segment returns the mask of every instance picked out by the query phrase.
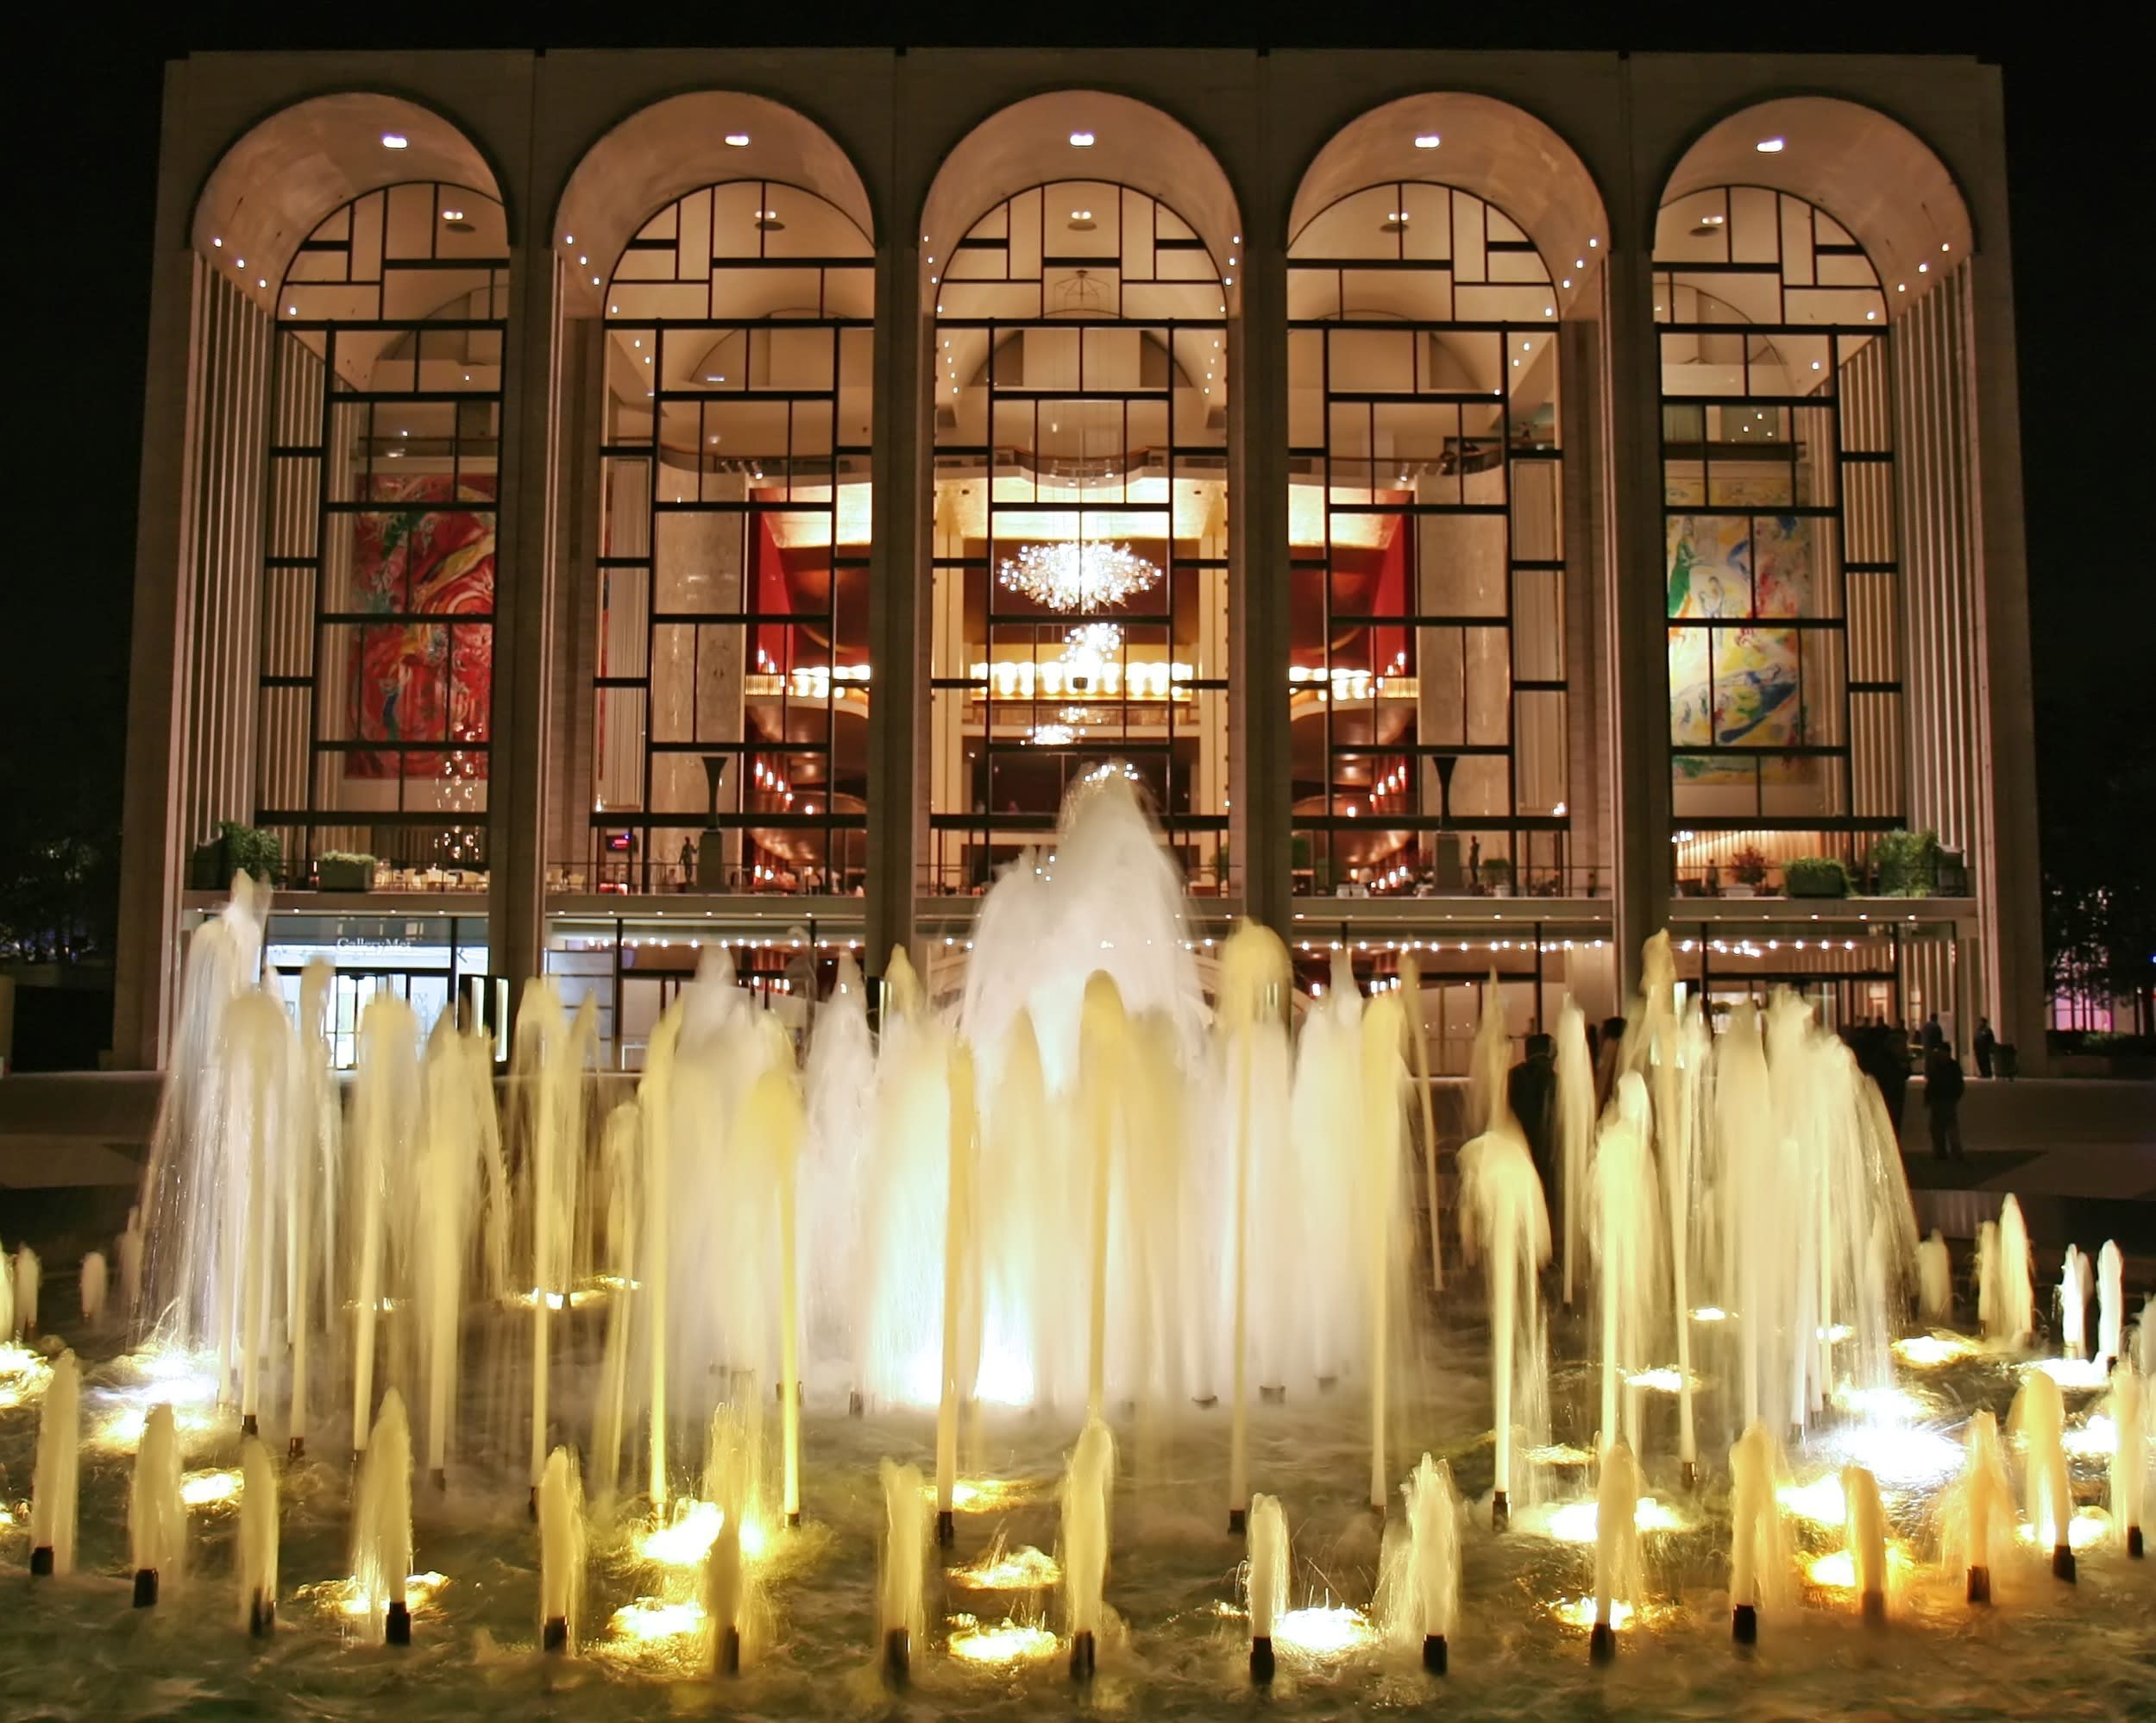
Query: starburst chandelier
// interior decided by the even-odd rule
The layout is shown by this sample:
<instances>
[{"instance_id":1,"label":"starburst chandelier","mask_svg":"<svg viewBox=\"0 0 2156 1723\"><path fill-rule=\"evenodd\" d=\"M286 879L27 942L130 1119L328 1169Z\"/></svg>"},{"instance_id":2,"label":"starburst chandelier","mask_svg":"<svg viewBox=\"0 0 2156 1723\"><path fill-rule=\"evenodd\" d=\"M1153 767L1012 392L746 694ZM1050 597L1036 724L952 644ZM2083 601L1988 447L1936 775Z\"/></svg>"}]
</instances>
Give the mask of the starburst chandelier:
<instances>
[{"instance_id":1,"label":"starburst chandelier","mask_svg":"<svg viewBox=\"0 0 2156 1723\"><path fill-rule=\"evenodd\" d=\"M1003 561L998 575L1003 586L1055 610L1069 612L1120 604L1131 596L1151 588L1160 579L1160 569L1121 544L1063 541L1024 546L1015 559Z\"/></svg>"}]
</instances>

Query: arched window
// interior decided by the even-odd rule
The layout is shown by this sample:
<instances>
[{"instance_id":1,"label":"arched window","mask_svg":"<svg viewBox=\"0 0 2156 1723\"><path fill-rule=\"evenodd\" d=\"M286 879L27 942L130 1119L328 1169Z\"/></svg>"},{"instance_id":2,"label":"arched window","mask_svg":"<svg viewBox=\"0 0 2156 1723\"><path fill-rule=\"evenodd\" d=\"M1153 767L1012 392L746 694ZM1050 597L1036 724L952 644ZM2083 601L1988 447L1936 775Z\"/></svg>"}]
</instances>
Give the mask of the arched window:
<instances>
[{"instance_id":1,"label":"arched window","mask_svg":"<svg viewBox=\"0 0 2156 1723\"><path fill-rule=\"evenodd\" d=\"M279 287L270 392L269 463L261 594L256 821L284 836L288 874L300 880L324 853L362 852L403 870L477 871L486 867L503 336L507 307L507 240L500 204L467 186L421 181L363 193L322 221L299 248Z\"/></svg>"},{"instance_id":2,"label":"arched window","mask_svg":"<svg viewBox=\"0 0 2156 1723\"><path fill-rule=\"evenodd\" d=\"M1694 191L1661 211L1656 248L1656 305L1661 336L1670 751L1675 868L1681 890L1749 889L1760 865L1823 852L1860 863L1870 832L1901 826L1904 813L1900 579L1894 502L1894 415L1884 293L1864 249L1826 212L1787 192L1738 185Z\"/></svg>"},{"instance_id":3,"label":"arched window","mask_svg":"<svg viewBox=\"0 0 2156 1723\"><path fill-rule=\"evenodd\" d=\"M925 883L931 890L971 890L1053 828L1065 792L1078 778L1121 760L1144 781L1192 886L1210 889L1223 871L1229 809L1228 661L1229 617L1224 277L1233 274L1168 204L1125 186L1064 179L1023 191L993 206L965 236L939 274L933 382L935 426L930 838Z\"/></svg>"},{"instance_id":4,"label":"arched window","mask_svg":"<svg viewBox=\"0 0 2156 1723\"><path fill-rule=\"evenodd\" d=\"M602 538L597 594L591 865L600 884L619 889L843 892L860 888L865 866L868 578L874 268L871 242L845 213L814 193L772 179L706 186L663 209L626 244L605 291Z\"/></svg>"},{"instance_id":5,"label":"arched window","mask_svg":"<svg viewBox=\"0 0 2156 1723\"><path fill-rule=\"evenodd\" d=\"M1364 187L1323 208L1293 236L1289 255L1291 626L1295 890L1306 893L1565 890L1568 877L1567 688L1556 292L1535 243L1500 210L1471 193L1443 185L1405 181Z\"/></svg>"}]
</instances>

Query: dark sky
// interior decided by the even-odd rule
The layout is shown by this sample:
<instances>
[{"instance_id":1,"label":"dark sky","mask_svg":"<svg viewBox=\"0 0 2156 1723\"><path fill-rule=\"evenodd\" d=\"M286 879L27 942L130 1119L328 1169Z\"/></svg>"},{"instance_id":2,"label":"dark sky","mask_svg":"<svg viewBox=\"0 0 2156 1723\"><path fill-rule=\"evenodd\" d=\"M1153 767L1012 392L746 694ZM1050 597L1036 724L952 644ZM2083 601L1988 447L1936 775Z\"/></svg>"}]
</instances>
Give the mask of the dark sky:
<instances>
[{"instance_id":1,"label":"dark sky","mask_svg":"<svg viewBox=\"0 0 2156 1723\"><path fill-rule=\"evenodd\" d=\"M1154 6L1114 17L1016 6L970 17L962 8L922 9L917 30L902 8L878 13L868 28L845 28L850 13L814 8L818 34L801 29L792 9L586 9L578 31L543 35L546 15L533 9L499 22L486 9L173 9L146 27L104 13L104 23L49 60L16 53L13 82L27 90L28 123L13 128L15 354L33 383L16 430L13 494L18 548L4 574L11 665L0 687L0 819L89 822L117 813L160 66L189 48L657 46L626 26L681 31L685 16L770 44L1105 41L1248 45L1264 11L1212 7L1190 16ZM1966 53L2000 61L2006 74L2040 780L2049 815L2078 792L2080 764L2119 737L2145 738L2151 730L2151 647L2156 645L2156 580L2149 550L2151 462L2142 447L2152 403L2142 266L2151 250L2147 92L2127 88L2128 60L2073 25L2066 41L2046 41L2040 13L2019 15L2011 30L1967 22L1977 8L1933 23L1924 9L1744 8L1769 16L1703 21L1700 7L1668 8L1635 28L1604 11L1573 16L1560 7L1399 9L1405 16L1326 35L1307 9L1272 45ZM595 30L592 17L621 16L625 28Z\"/></svg>"}]
</instances>

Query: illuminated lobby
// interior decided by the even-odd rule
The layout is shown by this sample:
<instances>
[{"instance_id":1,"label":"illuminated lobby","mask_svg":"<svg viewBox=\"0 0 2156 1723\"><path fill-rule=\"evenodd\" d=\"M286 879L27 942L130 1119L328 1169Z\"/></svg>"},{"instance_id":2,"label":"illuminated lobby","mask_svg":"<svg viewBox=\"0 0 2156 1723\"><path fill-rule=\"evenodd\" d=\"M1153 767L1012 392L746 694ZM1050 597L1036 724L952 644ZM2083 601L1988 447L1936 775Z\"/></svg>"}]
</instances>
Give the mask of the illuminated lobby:
<instances>
[{"instance_id":1,"label":"illuminated lobby","mask_svg":"<svg viewBox=\"0 0 2156 1723\"><path fill-rule=\"evenodd\" d=\"M1065 796L1090 773L1131 774L1187 883L1187 935L1201 959L1245 915L1285 937L1304 985L1421 966L1433 1069L1463 1071L1483 979L1496 972L1516 1042L1576 997L1593 1019L1623 1009L1645 937L1667 927L1682 979L1720 1005L1793 984L1833 1024L1939 1015L1960 1042L1984 1016L2038 1065L2042 997L2015 347L1997 70L1968 60L1097 50L204 54L170 66L159 186L129 726L117 1056L151 1068L170 1051L185 940L248 865L273 877L267 961L334 960L340 1054L374 990L500 1022L526 977L594 999L606 1062L634 1070L657 1017L715 942L765 997L809 1004L850 950L873 978L906 945L935 997L956 994L983 891L1053 837Z\"/></svg>"}]
</instances>

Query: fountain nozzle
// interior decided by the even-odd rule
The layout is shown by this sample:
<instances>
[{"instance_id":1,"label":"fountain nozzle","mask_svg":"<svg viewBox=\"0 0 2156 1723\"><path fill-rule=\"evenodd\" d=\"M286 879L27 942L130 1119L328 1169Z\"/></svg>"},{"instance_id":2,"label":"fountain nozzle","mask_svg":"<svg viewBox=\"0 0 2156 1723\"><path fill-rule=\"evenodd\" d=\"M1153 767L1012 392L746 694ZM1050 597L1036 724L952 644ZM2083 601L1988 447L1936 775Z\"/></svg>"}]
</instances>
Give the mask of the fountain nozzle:
<instances>
[{"instance_id":1,"label":"fountain nozzle","mask_svg":"<svg viewBox=\"0 0 2156 1723\"><path fill-rule=\"evenodd\" d=\"M1449 1651L1446 1636L1440 1634L1425 1635L1423 1645L1422 1662L1425 1672L1434 1676L1443 1676L1449 1672Z\"/></svg>"},{"instance_id":2,"label":"fountain nozzle","mask_svg":"<svg viewBox=\"0 0 2156 1723\"><path fill-rule=\"evenodd\" d=\"M542 1651L550 1653L565 1653L569 1645L569 1632L567 1619L562 1616L549 1617L542 1627Z\"/></svg>"},{"instance_id":3,"label":"fountain nozzle","mask_svg":"<svg viewBox=\"0 0 2156 1723\"><path fill-rule=\"evenodd\" d=\"M54 1551L51 1545L41 1545L32 1549L29 1570L32 1576L51 1576L54 1571Z\"/></svg>"},{"instance_id":4,"label":"fountain nozzle","mask_svg":"<svg viewBox=\"0 0 2156 1723\"><path fill-rule=\"evenodd\" d=\"M2127 1538L2127 1553L2129 1558L2138 1560L2145 1558L2143 1528L2137 1524L2128 1527Z\"/></svg>"},{"instance_id":5,"label":"fountain nozzle","mask_svg":"<svg viewBox=\"0 0 2156 1723\"><path fill-rule=\"evenodd\" d=\"M1613 1627L1606 1622L1596 1622L1591 1629L1590 1640L1590 1662L1598 1666L1613 1662L1617 1651L1617 1640Z\"/></svg>"},{"instance_id":6,"label":"fountain nozzle","mask_svg":"<svg viewBox=\"0 0 2156 1723\"><path fill-rule=\"evenodd\" d=\"M133 1607L139 1609L156 1606L159 1594L159 1575L156 1569L137 1569L135 1575L133 1594Z\"/></svg>"},{"instance_id":7,"label":"fountain nozzle","mask_svg":"<svg viewBox=\"0 0 2156 1723\"><path fill-rule=\"evenodd\" d=\"M1072 1638L1070 1658L1070 1675L1074 1682L1090 1681L1094 1672L1096 1658L1095 1634L1090 1629L1075 1632Z\"/></svg>"},{"instance_id":8,"label":"fountain nozzle","mask_svg":"<svg viewBox=\"0 0 2156 1723\"><path fill-rule=\"evenodd\" d=\"M303 1436L294 1435L290 1438L288 1445L288 1461L295 1462L303 1459L305 1456L305 1439Z\"/></svg>"},{"instance_id":9,"label":"fountain nozzle","mask_svg":"<svg viewBox=\"0 0 2156 1723\"><path fill-rule=\"evenodd\" d=\"M1245 1536L1248 1531L1248 1506L1238 1507L1231 1506L1228 1512L1228 1530L1230 1536Z\"/></svg>"},{"instance_id":10,"label":"fountain nozzle","mask_svg":"<svg viewBox=\"0 0 2156 1723\"><path fill-rule=\"evenodd\" d=\"M1753 1604L1739 1604L1732 1607L1732 1639L1737 1645L1746 1647L1755 1646L1757 1643L1758 1629L1757 1606Z\"/></svg>"},{"instance_id":11,"label":"fountain nozzle","mask_svg":"<svg viewBox=\"0 0 2156 1723\"><path fill-rule=\"evenodd\" d=\"M938 1547L949 1549L955 1544L955 1519L953 1510L941 1509L937 1512L935 1534Z\"/></svg>"},{"instance_id":12,"label":"fountain nozzle","mask_svg":"<svg viewBox=\"0 0 2156 1723\"><path fill-rule=\"evenodd\" d=\"M1989 1605L1991 1601L1990 1572L1988 1566L1971 1566L1967 1573L1966 1601L1971 1605Z\"/></svg>"},{"instance_id":13,"label":"fountain nozzle","mask_svg":"<svg viewBox=\"0 0 2156 1723\"><path fill-rule=\"evenodd\" d=\"M431 1468L431 1484L437 1493L446 1493L446 1468L438 1467Z\"/></svg>"},{"instance_id":14,"label":"fountain nozzle","mask_svg":"<svg viewBox=\"0 0 2156 1723\"><path fill-rule=\"evenodd\" d=\"M2077 1563L2075 1556L2069 1544L2059 1544L2053 1548L2052 1566L2054 1577L2065 1583L2073 1584L2077 1582Z\"/></svg>"},{"instance_id":15,"label":"fountain nozzle","mask_svg":"<svg viewBox=\"0 0 2156 1723\"><path fill-rule=\"evenodd\" d=\"M385 1618L385 1644L394 1646L408 1646L412 1642L412 1621L408 1605L402 1601L393 1601L387 1607Z\"/></svg>"},{"instance_id":16,"label":"fountain nozzle","mask_svg":"<svg viewBox=\"0 0 2156 1723\"><path fill-rule=\"evenodd\" d=\"M717 1659L717 1667L720 1673L731 1676L739 1675L741 1668L741 1634L738 1626L728 1625L720 1630Z\"/></svg>"},{"instance_id":17,"label":"fountain nozzle","mask_svg":"<svg viewBox=\"0 0 2156 1723\"><path fill-rule=\"evenodd\" d=\"M908 1679L910 1661L910 1632L906 1627L890 1629L884 1637L883 1672L886 1679L894 1685L904 1685Z\"/></svg>"},{"instance_id":18,"label":"fountain nozzle","mask_svg":"<svg viewBox=\"0 0 2156 1723\"><path fill-rule=\"evenodd\" d=\"M1276 1663L1272 1638L1267 1637L1253 1637L1248 1664L1253 1682L1261 1686L1270 1684L1274 1676Z\"/></svg>"},{"instance_id":19,"label":"fountain nozzle","mask_svg":"<svg viewBox=\"0 0 2156 1723\"><path fill-rule=\"evenodd\" d=\"M1868 1626L1883 1629L1887 1624L1887 1602L1883 1591L1873 1590L1862 1594L1861 1605L1862 1619Z\"/></svg>"},{"instance_id":20,"label":"fountain nozzle","mask_svg":"<svg viewBox=\"0 0 2156 1723\"><path fill-rule=\"evenodd\" d=\"M1508 1492L1499 1490L1493 1492L1492 1507L1492 1524L1493 1531L1502 1531L1507 1529L1509 1519Z\"/></svg>"},{"instance_id":21,"label":"fountain nozzle","mask_svg":"<svg viewBox=\"0 0 2156 1723\"><path fill-rule=\"evenodd\" d=\"M1698 1471L1696 1461L1687 1460L1681 1462L1680 1473L1681 1487L1688 1493L1696 1491L1698 1484Z\"/></svg>"},{"instance_id":22,"label":"fountain nozzle","mask_svg":"<svg viewBox=\"0 0 2156 1723\"><path fill-rule=\"evenodd\" d=\"M259 1436L259 1418L255 1412L242 1412L241 1423L241 1432L243 1437Z\"/></svg>"},{"instance_id":23,"label":"fountain nozzle","mask_svg":"<svg viewBox=\"0 0 2156 1723\"><path fill-rule=\"evenodd\" d=\"M251 1636L259 1638L269 1638L273 1634L275 1619L275 1603L273 1598L266 1593L258 1591L250 1599L248 1618L248 1630Z\"/></svg>"}]
</instances>

